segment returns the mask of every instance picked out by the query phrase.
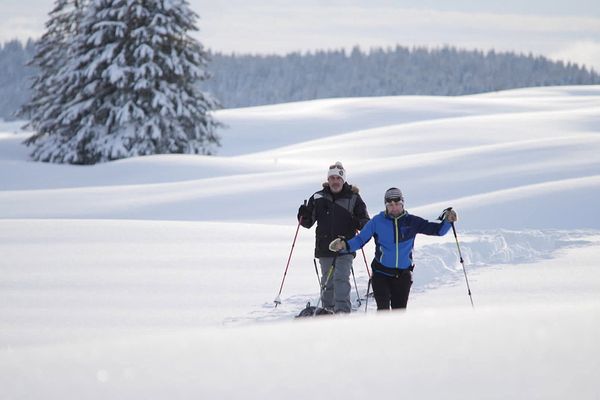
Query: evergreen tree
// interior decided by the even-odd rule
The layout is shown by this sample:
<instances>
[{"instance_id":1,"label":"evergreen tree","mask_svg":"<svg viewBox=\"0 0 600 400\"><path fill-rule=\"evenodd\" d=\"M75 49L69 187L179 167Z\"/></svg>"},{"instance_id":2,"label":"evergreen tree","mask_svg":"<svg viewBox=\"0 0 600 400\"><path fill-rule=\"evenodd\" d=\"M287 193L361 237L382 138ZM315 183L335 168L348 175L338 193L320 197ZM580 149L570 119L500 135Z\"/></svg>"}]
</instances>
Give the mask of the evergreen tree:
<instances>
[{"instance_id":1,"label":"evergreen tree","mask_svg":"<svg viewBox=\"0 0 600 400\"><path fill-rule=\"evenodd\" d=\"M54 81L59 83L51 95L50 120L37 124L38 133L27 142L35 146L32 156L35 160L79 164L90 164L141 155L176 153L211 154L219 142L215 130L219 125L209 113L218 106L213 98L199 90L197 83L208 78L206 71L207 55L200 44L188 35L188 31L195 29L196 14L191 11L186 0L91 0L84 10L78 27L66 52L73 55L53 76Z\"/></svg>"},{"instance_id":2,"label":"evergreen tree","mask_svg":"<svg viewBox=\"0 0 600 400\"><path fill-rule=\"evenodd\" d=\"M26 126L39 132L29 139L29 142L36 141L52 129L52 123L59 113L59 108L54 96L60 86L61 82L57 79L57 75L61 69L72 55L69 46L75 34L84 4L84 0L56 0L54 8L49 14L49 19L46 24L46 32L36 44L36 50L33 58L27 65L38 69L31 86L31 100L20 108L16 115L30 119Z\"/></svg>"}]
</instances>

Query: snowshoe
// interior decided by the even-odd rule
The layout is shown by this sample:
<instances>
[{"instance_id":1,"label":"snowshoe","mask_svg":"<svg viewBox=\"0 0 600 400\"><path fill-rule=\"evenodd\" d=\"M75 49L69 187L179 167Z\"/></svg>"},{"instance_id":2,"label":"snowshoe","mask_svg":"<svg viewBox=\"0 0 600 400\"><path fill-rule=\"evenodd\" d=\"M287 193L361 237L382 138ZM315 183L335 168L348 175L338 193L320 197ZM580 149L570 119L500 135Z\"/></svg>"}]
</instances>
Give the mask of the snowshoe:
<instances>
[{"instance_id":1,"label":"snowshoe","mask_svg":"<svg viewBox=\"0 0 600 400\"><path fill-rule=\"evenodd\" d=\"M309 317L327 315L333 315L333 312L324 308L317 307L313 306L310 305L309 301L303 310L299 311L301 312L294 318Z\"/></svg>"}]
</instances>

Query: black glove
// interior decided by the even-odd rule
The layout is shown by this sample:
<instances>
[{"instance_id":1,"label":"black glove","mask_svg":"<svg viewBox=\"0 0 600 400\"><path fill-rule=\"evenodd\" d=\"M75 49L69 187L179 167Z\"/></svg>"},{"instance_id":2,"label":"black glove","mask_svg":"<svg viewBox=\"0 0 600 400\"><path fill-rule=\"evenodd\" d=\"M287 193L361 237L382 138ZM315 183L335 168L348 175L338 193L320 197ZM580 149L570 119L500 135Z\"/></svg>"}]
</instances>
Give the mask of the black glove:
<instances>
[{"instance_id":1,"label":"black glove","mask_svg":"<svg viewBox=\"0 0 600 400\"><path fill-rule=\"evenodd\" d=\"M303 204L299 207L297 217L299 221L301 219L299 218L305 219L309 219L310 217L310 213L306 204Z\"/></svg>"}]
</instances>

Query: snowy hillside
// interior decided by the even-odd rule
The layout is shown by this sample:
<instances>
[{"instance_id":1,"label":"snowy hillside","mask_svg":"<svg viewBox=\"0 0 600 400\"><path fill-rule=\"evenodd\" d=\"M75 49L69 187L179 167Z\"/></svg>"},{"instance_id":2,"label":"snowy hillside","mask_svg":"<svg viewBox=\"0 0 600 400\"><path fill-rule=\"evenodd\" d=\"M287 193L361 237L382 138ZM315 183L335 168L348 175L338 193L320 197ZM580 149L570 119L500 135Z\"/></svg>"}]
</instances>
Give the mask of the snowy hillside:
<instances>
[{"instance_id":1,"label":"snowy hillside","mask_svg":"<svg viewBox=\"0 0 600 400\"><path fill-rule=\"evenodd\" d=\"M351 182L360 187L373 213L380 206L382 193L395 184L404 190L409 210L432 217L448 204L462 210L464 228L600 228L600 219L589 215L600 192L599 133L600 86L522 90L464 97L403 97L324 100L254 108L222 111L216 116L230 126L223 132L222 157L168 156L140 158L83 168L18 162L14 157L26 158L26 150L15 148L23 136L2 135L2 147L9 146L11 154L0 165L8 174L2 180L3 191L0 195L0 218L96 218L237 221L286 224L293 223L295 210L302 201L317 189L327 166L337 160L344 161ZM547 218L560 209L562 218ZM239 206L239 198L244 198L244 206Z\"/></svg>"},{"instance_id":2,"label":"snowy hillside","mask_svg":"<svg viewBox=\"0 0 600 400\"><path fill-rule=\"evenodd\" d=\"M334 99L221 111L215 116L229 127L221 131L223 146L217 157L171 155L144 157L86 167L29 162L22 141L29 133L15 133L18 123L0 125L0 385L4 398L44 399L253 398L327 399L402 396L422 399L599 398L600 344L600 219L597 214L600 184L600 86L525 89L463 97L401 97ZM393 185L404 190L408 211L433 220L445 206L455 206L460 218L457 227L476 306L471 310L453 236L417 238L415 281L407 313L376 315L372 298L349 317L301 321L291 319L308 301L317 302L318 286L312 256L315 229L300 231L278 308L273 307L295 231L297 207L325 181L327 166L338 160L345 164L349 182L358 186L372 216L383 208L383 191ZM360 297L364 297L368 276L361 252L354 263ZM369 263L374 252L370 243L364 250Z\"/></svg>"}]
</instances>

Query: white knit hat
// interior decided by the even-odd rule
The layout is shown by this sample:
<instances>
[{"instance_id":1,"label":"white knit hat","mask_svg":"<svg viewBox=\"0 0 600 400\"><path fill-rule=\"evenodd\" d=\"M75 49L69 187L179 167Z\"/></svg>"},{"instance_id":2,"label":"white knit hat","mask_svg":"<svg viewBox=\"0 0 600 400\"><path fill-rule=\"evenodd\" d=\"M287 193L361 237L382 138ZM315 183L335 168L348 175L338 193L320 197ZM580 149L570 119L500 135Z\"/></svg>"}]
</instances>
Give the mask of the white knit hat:
<instances>
[{"instance_id":1,"label":"white knit hat","mask_svg":"<svg viewBox=\"0 0 600 400\"><path fill-rule=\"evenodd\" d=\"M339 176L345 183L346 179L346 172L341 162L337 161L336 163L330 166L328 171L327 178L331 176Z\"/></svg>"}]
</instances>

